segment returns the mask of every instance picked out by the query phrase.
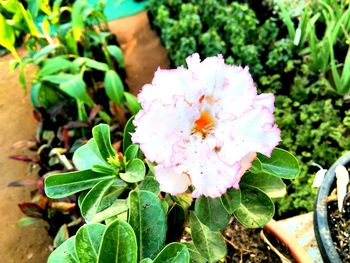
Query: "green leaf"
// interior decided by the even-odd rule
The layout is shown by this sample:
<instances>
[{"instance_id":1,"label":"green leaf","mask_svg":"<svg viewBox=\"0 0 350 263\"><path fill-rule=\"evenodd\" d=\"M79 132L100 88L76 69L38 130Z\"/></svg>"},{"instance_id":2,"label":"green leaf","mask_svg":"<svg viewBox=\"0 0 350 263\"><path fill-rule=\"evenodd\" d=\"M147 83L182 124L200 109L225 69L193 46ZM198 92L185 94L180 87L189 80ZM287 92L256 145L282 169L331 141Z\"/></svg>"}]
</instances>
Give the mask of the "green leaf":
<instances>
[{"instance_id":1,"label":"green leaf","mask_svg":"<svg viewBox=\"0 0 350 263\"><path fill-rule=\"evenodd\" d=\"M127 106L132 115L136 115L139 111L141 108L141 106L136 97L132 94L128 92L124 92L124 95L126 103Z\"/></svg>"},{"instance_id":2,"label":"green leaf","mask_svg":"<svg viewBox=\"0 0 350 263\"><path fill-rule=\"evenodd\" d=\"M68 70L72 65L72 62L68 60L63 57L53 57L55 58L50 58L45 60L43 65L38 74L39 77L43 77L48 75L52 75L62 71ZM72 77L68 79L69 81Z\"/></svg>"},{"instance_id":3,"label":"green leaf","mask_svg":"<svg viewBox=\"0 0 350 263\"><path fill-rule=\"evenodd\" d=\"M139 153L139 146L135 144L131 144L133 145L129 145L129 146L126 150L124 154L125 157L127 161L130 161L137 157Z\"/></svg>"},{"instance_id":4,"label":"green leaf","mask_svg":"<svg viewBox=\"0 0 350 263\"><path fill-rule=\"evenodd\" d=\"M241 200L241 194L240 190L234 189L235 188L231 188L227 190L227 192L220 197L221 201L221 202L223 206L229 214L231 214L239 207Z\"/></svg>"},{"instance_id":5,"label":"green leaf","mask_svg":"<svg viewBox=\"0 0 350 263\"><path fill-rule=\"evenodd\" d=\"M97 173L89 169L80 171L57 174L49 176L45 179L45 192L48 197L53 198L62 198L90 188L99 182L108 179L114 178L116 176L110 176L105 174Z\"/></svg>"},{"instance_id":6,"label":"green leaf","mask_svg":"<svg viewBox=\"0 0 350 263\"><path fill-rule=\"evenodd\" d=\"M263 173L262 172L262 164L258 158L256 158L252 163L252 167L248 170L251 172L255 174Z\"/></svg>"},{"instance_id":7,"label":"green leaf","mask_svg":"<svg viewBox=\"0 0 350 263\"><path fill-rule=\"evenodd\" d=\"M75 1L72 7L71 15L72 27L74 38L76 42L80 41L80 39L83 33L84 21L84 17L82 14L84 10L87 5L87 2L85 1Z\"/></svg>"},{"instance_id":8,"label":"green leaf","mask_svg":"<svg viewBox=\"0 0 350 263\"><path fill-rule=\"evenodd\" d=\"M108 167L110 166L106 161L101 155L94 139L92 138L84 145L78 148L74 153L73 158L73 162L77 169L80 170L92 169L94 165L99 165Z\"/></svg>"},{"instance_id":9,"label":"green leaf","mask_svg":"<svg viewBox=\"0 0 350 263\"><path fill-rule=\"evenodd\" d=\"M119 176L126 182L131 183L135 183L143 180L145 176L146 170L145 166L142 160L136 158L129 162L126 168L126 169L125 173L120 173Z\"/></svg>"},{"instance_id":10,"label":"green leaf","mask_svg":"<svg viewBox=\"0 0 350 263\"><path fill-rule=\"evenodd\" d=\"M149 257L150 258L154 258L163 247L165 242L167 228L166 221L166 217L160 200L157 196L150 192L141 190L135 190L130 192L129 197L129 217L128 221L134 230L136 235L138 246L138 256L139 260Z\"/></svg>"},{"instance_id":11,"label":"green leaf","mask_svg":"<svg viewBox=\"0 0 350 263\"><path fill-rule=\"evenodd\" d=\"M67 224L63 224L59 229L53 241L53 246L56 247L60 246L62 244L67 240L69 239L69 234Z\"/></svg>"},{"instance_id":12,"label":"green leaf","mask_svg":"<svg viewBox=\"0 0 350 263\"><path fill-rule=\"evenodd\" d=\"M131 135L135 130L135 126L133 124L134 116L132 116L127 122L124 129L123 136L123 151L125 152L126 149L132 144Z\"/></svg>"},{"instance_id":13,"label":"green leaf","mask_svg":"<svg viewBox=\"0 0 350 263\"><path fill-rule=\"evenodd\" d=\"M40 218L26 217L21 217L17 223L16 222L16 226L21 227L23 227L28 226L37 222L41 220Z\"/></svg>"},{"instance_id":14,"label":"green leaf","mask_svg":"<svg viewBox=\"0 0 350 263\"><path fill-rule=\"evenodd\" d=\"M102 157L106 160L110 157L115 157L116 153L116 152L111 144L110 134L110 130L109 125L105 124L100 124L96 126L92 129L92 131L93 137L95 141L100 153Z\"/></svg>"},{"instance_id":15,"label":"green leaf","mask_svg":"<svg viewBox=\"0 0 350 263\"><path fill-rule=\"evenodd\" d=\"M118 63L120 67L124 68L125 66L124 58L123 54L121 50L118 46L114 45L108 45L107 48L108 52L115 58Z\"/></svg>"},{"instance_id":16,"label":"green leaf","mask_svg":"<svg viewBox=\"0 0 350 263\"><path fill-rule=\"evenodd\" d=\"M89 58L83 57L78 57L78 58L74 60L74 64L78 66L79 67L83 66L81 65L86 65L87 67L102 71L108 71L110 70L109 66L105 63L99 62L95 60Z\"/></svg>"},{"instance_id":17,"label":"green leaf","mask_svg":"<svg viewBox=\"0 0 350 263\"><path fill-rule=\"evenodd\" d=\"M29 31L32 36L38 37L40 36L40 32L39 31L35 25L35 24L31 15L29 12L30 11L25 10L24 6L20 3L19 6L19 8L24 19L28 27Z\"/></svg>"},{"instance_id":18,"label":"green leaf","mask_svg":"<svg viewBox=\"0 0 350 263\"><path fill-rule=\"evenodd\" d=\"M178 262L185 263L189 263L190 261L190 255L188 249L185 244L177 243L170 243L160 252L154 260L153 262L156 263L165 263L163 262L170 263L180 263Z\"/></svg>"},{"instance_id":19,"label":"green leaf","mask_svg":"<svg viewBox=\"0 0 350 263\"><path fill-rule=\"evenodd\" d=\"M124 86L123 85L122 81L117 73L113 70L108 70L106 73L104 80L104 84L106 92L110 100L119 105L122 105L123 101Z\"/></svg>"},{"instance_id":20,"label":"green leaf","mask_svg":"<svg viewBox=\"0 0 350 263\"><path fill-rule=\"evenodd\" d=\"M120 219L117 219L109 225L105 231L102 239L102 243L99 252L98 259L98 263L137 263L137 243L135 234L131 226L126 222Z\"/></svg>"},{"instance_id":21,"label":"green leaf","mask_svg":"<svg viewBox=\"0 0 350 263\"><path fill-rule=\"evenodd\" d=\"M255 228L262 227L271 220L274 214L274 205L271 199L263 192L257 188L245 185L241 187L241 193L242 197L240 206L234 211L234 216L240 223L246 227L251 228Z\"/></svg>"},{"instance_id":22,"label":"green leaf","mask_svg":"<svg viewBox=\"0 0 350 263\"><path fill-rule=\"evenodd\" d=\"M210 230L214 231L218 231L224 229L227 225L229 220L229 216L227 212L220 201L220 198L214 199L202 196L196 200L195 205L195 213L199 220L209 227Z\"/></svg>"},{"instance_id":23,"label":"green leaf","mask_svg":"<svg viewBox=\"0 0 350 263\"><path fill-rule=\"evenodd\" d=\"M92 166L92 170L96 172L107 174L111 174L109 175L116 174L117 172L117 170L111 166L109 164L109 166L97 164L95 164Z\"/></svg>"},{"instance_id":24,"label":"green leaf","mask_svg":"<svg viewBox=\"0 0 350 263\"><path fill-rule=\"evenodd\" d=\"M207 263L207 260L200 254L195 246L192 241L191 242L187 242L182 244L186 245L189 251L190 257L192 263Z\"/></svg>"},{"instance_id":25,"label":"green leaf","mask_svg":"<svg viewBox=\"0 0 350 263\"><path fill-rule=\"evenodd\" d=\"M268 174L258 174L246 173L242 178L240 184L243 184L252 186L258 188L264 192L271 198L278 198L284 196L286 193L286 186L282 179L278 177L272 176Z\"/></svg>"},{"instance_id":26,"label":"green leaf","mask_svg":"<svg viewBox=\"0 0 350 263\"><path fill-rule=\"evenodd\" d=\"M93 223L101 222L112 217L123 213L127 211L128 210L128 206L126 202L126 200L114 200L116 201L105 209L95 214L91 220L92 224Z\"/></svg>"},{"instance_id":27,"label":"green leaf","mask_svg":"<svg viewBox=\"0 0 350 263\"><path fill-rule=\"evenodd\" d=\"M41 85L40 83L37 83L33 85L30 91L30 94L31 102L34 108L37 108L41 106L39 100L39 96Z\"/></svg>"},{"instance_id":28,"label":"green leaf","mask_svg":"<svg viewBox=\"0 0 350 263\"><path fill-rule=\"evenodd\" d=\"M60 89L70 96L85 103L87 105L91 107L92 107L94 103L90 96L88 94L86 89L86 85L82 78L82 76L78 75L75 76L69 80L60 84Z\"/></svg>"},{"instance_id":29,"label":"green leaf","mask_svg":"<svg viewBox=\"0 0 350 263\"><path fill-rule=\"evenodd\" d=\"M144 190L149 191L153 193L158 196L160 193L160 186L158 182L154 177L150 176L146 176L142 182L141 182L139 186L138 186L140 190Z\"/></svg>"},{"instance_id":30,"label":"green leaf","mask_svg":"<svg viewBox=\"0 0 350 263\"><path fill-rule=\"evenodd\" d=\"M98 211L99 206L102 200L102 199L111 186L113 182L113 179L109 179L100 182L95 185L88 193L85 197L81 205L81 213L85 220L89 222L95 215Z\"/></svg>"},{"instance_id":31,"label":"green leaf","mask_svg":"<svg viewBox=\"0 0 350 263\"><path fill-rule=\"evenodd\" d=\"M40 63L42 60L46 58L46 56L59 47L59 44L56 43L45 46L33 56L33 59L35 63L36 64Z\"/></svg>"},{"instance_id":32,"label":"green leaf","mask_svg":"<svg viewBox=\"0 0 350 263\"><path fill-rule=\"evenodd\" d=\"M0 34L0 45L4 47L9 50L12 50L16 48L14 46L15 42L15 35L13 29L6 21L5 17L1 14L0 15L0 29L1 27Z\"/></svg>"},{"instance_id":33,"label":"green leaf","mask_svg":"<svg viewBox=\"0 0 350 263\"><path fill-rule=\"evenodd\" d=\"M149 258L146 258L142 260L141 259L140 263L153 263L153 260Z\"/></svg>"},{"instance_id":34,"label":"green leaf","mask_svg":"<svg viewBox=\"0 0 350 263\"><path fill-rule=\"evenodd\" d=\"M297 159L292 155L288 152L282 149L276 148L272 153L270 158L267 157L261 154L258 154L258 158L262 165L262 171L265 173L283 178L290 179L294 179L299 175L300 171L299 165Z\"/></svg>"},{"instance_id":35,"label":"green leaf","mask_svg":"<svg viewBox=\"0 0 350 263\"><path fill-rule=\"evenodd\" d=\"M207 259L209 263L213 263L218 261L226 256L227 250L226 244L224 239L220 232L216 232L212 231L206 226L200 222L195 213L191 212L190 217L191 234L194 244L198 251L203 257Z\"/></svg>"},{"instance_id":36,"label":"green leaf","mask_svg":"<svg viewBox=\"0 0 350 263\"><path fill-rule=\"evenodd\" d=\"M76 75L70 74L62 73L60 74L50 75L46 75L41 78L42 81L47 81L55 84L59 84L63 82L66 82L73 78Z\"/></svg>"},{"instance_id":37,"label":"green leaf","mask_svg":"<svg viewBox=\"0 0 350 263\"><path fill-rule=\"evenodd\" d=\"M92 262L97 262L98 253L101 245L102 239L103 234L106 229L106 226L101 224L88 224L81 227L77 232L75 239L75 249L78 260L82 263L87 262L85 263Z\"/></svg>"},{"instance_id":38,"label":"green leaf","mask_svg":"<svg viewBox=\"0 0 350 263\"><path fill-rule=\"evenodd\" d=\"M75 245L74 247L75 240L75 236L73 236L66 241L51 253L48 259L47 263L79 263L75 250Z\"/></svg>"}]
</instances>

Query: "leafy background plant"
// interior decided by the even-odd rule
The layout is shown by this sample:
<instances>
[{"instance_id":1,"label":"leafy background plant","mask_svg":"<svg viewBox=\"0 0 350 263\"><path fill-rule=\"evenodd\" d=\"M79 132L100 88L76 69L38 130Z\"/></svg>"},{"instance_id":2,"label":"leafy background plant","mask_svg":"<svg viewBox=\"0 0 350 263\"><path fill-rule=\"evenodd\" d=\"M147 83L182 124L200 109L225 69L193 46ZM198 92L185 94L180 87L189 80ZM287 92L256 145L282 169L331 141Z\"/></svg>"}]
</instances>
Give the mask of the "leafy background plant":
<instances>
[{"instance_id":1,"label":"leafy background plant","mask_svg":"<svg viewBox=\"0 0 350 263\"><path fill-rule=\"evenodd\" d=\"M350 145L348 120L349 110L348 104L349 84L349 34L350 30L349 5L346 1L299 1L295 0L243 1L211 0L173 1L159 1L151 0L149 6L149 16L154 28L159 34L168 52L169 59L174 66L183 64L186 57L194 52L198 52L202 58L222 53L227 63L248 65L259 90L274 93L276 97L276 120L282 132L281 147L289 150L295 154L301 163L301 176L288 185L288 195L279 201L277 208L280 215L289 216L312 210L316 191L311 187L316 168L310 165L315 162L327 169Z\"/></svg>"},{"instance_id":2,"label":"leafy background plant","mask_svg":"<svg viewBox=\"0 0 350 263\"><path fill-rule=\"evenodd\" d=\"M86 1L31 1L22 3L16 0L1 1L3 29L10 28L9 34L1 36L0 44L11 51L16 60L9 66L20 69L20 80L25 90L29 91L34 110L34 115L39 123L37 131L36 142L24 145L37 153L34 157L23 155L10 156L14 159L28 161L39 166L39 175L46 177L50 172L62 170L66 171L75 169L71 161L74 151L83 144L87 138L91 136L91 127L101 122L112 123L113 141L117 143L121 140L124 127L128 118L139 110L139 105L134 96L129 93L125 83L124 58L115 36L108 31L108 26L102 11L104 6L99 2L93 7ZM55 200L47 198L44 193L42 185L43 179L39 179L36 183L38 187L31 202L22 203L18 206L27 215L18 224L22 226L37 222L43 219L49 223L49 233L56 237L55 247L59 245L63 237L68 237L68 232L75 233L77 226L82 223L79 211L75 207L76 197L72 197ZM25 58L19 58L15 52L15 45L22 41L28 52ZM30 78L31 86L26 88L25 72L25 66L35 67L36 71ZM14 182L9 185L25 185L25 182ZM22 38L26 30L26 37Z\"/></svg>"}]
</instances>

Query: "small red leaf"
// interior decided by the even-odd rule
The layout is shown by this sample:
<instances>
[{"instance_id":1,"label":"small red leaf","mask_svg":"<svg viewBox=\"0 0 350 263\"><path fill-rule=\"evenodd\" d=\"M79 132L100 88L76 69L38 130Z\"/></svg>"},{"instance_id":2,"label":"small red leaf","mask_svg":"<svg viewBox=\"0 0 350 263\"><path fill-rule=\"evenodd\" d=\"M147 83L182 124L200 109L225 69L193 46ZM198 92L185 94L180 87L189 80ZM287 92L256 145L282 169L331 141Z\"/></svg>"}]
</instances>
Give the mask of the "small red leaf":
<instances>
[{"instance_id":1,"label":"small red leaf","mask_svg":"<svg viewBox=\"0 0 350 263\"><path fill-rule=\"evenodd\" d=\"M19 207L22 212L26 215L30 217L37 218L42 218L44 213L44 211L41 207L34 203L22 203L17 205L19 206Z\"/></svg>"}]
</instances>

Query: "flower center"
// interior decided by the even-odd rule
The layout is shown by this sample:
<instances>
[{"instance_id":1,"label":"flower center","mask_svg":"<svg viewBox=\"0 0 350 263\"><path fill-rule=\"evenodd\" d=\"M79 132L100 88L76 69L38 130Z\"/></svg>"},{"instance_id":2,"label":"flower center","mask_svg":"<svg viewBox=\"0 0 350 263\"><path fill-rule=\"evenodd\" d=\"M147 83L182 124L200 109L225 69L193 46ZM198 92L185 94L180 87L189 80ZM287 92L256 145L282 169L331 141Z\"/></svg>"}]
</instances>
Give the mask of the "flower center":
<instances>
[{"instance_id":1,"label":"flower center","mask_svg":"<svg viewBox=\"0 0 350 263\"><path fill-rule=\"evenodd\" d=\"M193 129L193 133L200 133L203 137L204 138L209 134L214 127L214 120L209 111L206 110L202 112L199 118L195 121Z\"/></svg>"}]
</instances>

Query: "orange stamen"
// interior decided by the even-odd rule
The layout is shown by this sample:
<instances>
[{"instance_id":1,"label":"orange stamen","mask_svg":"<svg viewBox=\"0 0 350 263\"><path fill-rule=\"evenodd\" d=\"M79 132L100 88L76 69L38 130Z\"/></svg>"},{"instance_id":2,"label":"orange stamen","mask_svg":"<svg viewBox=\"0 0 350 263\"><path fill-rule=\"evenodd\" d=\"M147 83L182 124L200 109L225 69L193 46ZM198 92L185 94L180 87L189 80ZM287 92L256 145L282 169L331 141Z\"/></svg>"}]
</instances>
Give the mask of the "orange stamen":
<instances>
[{"instance_id":1,"label":"orange stamen","mask_svg":"<svg viewBox=\"0 0 350 263\"><path fill-rule=\"evenodd\" d=\"M214 121L212 117L208 111L203 111L200 116L200 118L195 121L194 132L200 132L205 137L213 126L214 125Z\"/></svg>"}]
</instances>

